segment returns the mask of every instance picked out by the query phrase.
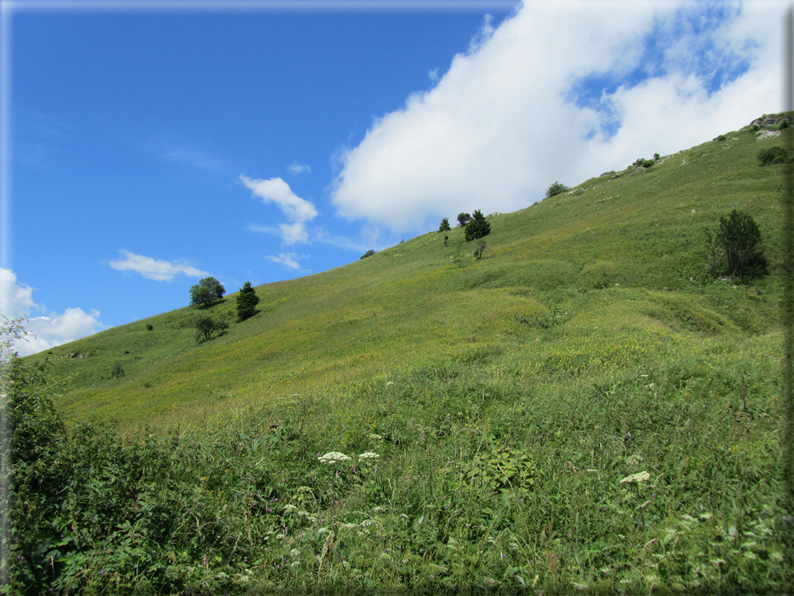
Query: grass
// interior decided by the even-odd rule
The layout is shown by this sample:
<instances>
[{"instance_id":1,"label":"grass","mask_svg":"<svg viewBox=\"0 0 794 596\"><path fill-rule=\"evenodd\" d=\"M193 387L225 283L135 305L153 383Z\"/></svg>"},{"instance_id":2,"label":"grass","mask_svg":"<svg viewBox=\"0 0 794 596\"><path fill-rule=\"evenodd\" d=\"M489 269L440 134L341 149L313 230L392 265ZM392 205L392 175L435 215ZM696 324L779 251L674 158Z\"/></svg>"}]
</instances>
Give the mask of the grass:
<instances>
[{"instance_id":1,"label":"grass","mask_svg":"<svg viewBox=\"0 0 794 596\"><path fill-rule=\"evenodd\" d=\"M489 248L478 262L461 229L426 234L332 271L257 288L260 313L213 340L196 346L191 323L197 312L186 307L52 349L52 377L63 380L53 400L69 429L38 474L64 474L50 482L67 489L37 501L23 494L16 502L27 529L16 546L19 582L63 591L165 593L352 591L495 591L627 593L773 593L783 590L790 573L780 527L785 510L780 459L782 334L779 328L782 166L758 167L757 151L777 143L746 129L642 167L594 178L521 211L490 217ZM773 274L749 288L704 276L704 232L734 208L751 212L763 232ZM208 311L234 322L234 296ZM317 457L336 450L353 457L345 464L323 464ZM115 361L122 360L125 377L110 377ZM644 471L646 480L620 482Z\"/></svg>"}]
</instances>

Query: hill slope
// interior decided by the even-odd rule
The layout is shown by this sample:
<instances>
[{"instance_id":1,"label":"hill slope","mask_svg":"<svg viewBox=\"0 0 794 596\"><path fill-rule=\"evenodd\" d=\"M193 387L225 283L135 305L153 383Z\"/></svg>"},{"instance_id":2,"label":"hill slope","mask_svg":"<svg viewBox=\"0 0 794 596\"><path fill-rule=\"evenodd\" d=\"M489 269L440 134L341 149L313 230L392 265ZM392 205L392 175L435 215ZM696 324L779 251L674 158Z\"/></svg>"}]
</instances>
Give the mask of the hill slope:
<instances>
[{"instance_id":1,"label":"hill slope","mask_svg":"<svg viewBox=\"0 0 794 596\"><path fill-rule=\"evenodd\" d=\"M703 232L733 208L749 211L761 226L773 265L779 251L780 192L783 184L782 167L758 167L757 150L779 143L779 139L756 141L757 133L749 128L664 158L651 168L634 167L588 180L572 190L515 213L492 216L485 257L477 262L459 227L446 234L432 232L338 269L291 281L258 286L260 314L199 347L193 338L194 309L186 308L113 329L51 350L57 376L73 375L59 405L69 416L119 420L123 428L191 422L198 416L296 393L332 391L338 383L364 379L432 360L505 349L524 353L523 371L547 360L549 350L573 337L606 345L609 337L641 331L657 339L763 334L776 326L776 299L768 295L775 282L762 282L759 292L728 291L724 283L712 284L703 275ZM233 295L210 310L212 315L234 321ZM120 360L127 375L115 381L110 374L115 361Z\"/></svg>"},{"instance_id":2,"label":"hill slope","mask_svg":"<svg viewBox=\"0 0 794 596\"><path fill-rule=\"evenodd\" d=\"M261 313L210 342L196 346L191 328L196 312L186 308L113 329L51 351L56 385L23 366L11 391L16 425L25 407L33 430L21 437L35 447L15 451L13 584L19 593L258 593L331 591L434 593L467 590L620 593L781 593L791 582L794 539L785 536L786 503L780 454L782 366L779 323L782 166L758 167L757 152L780 139L762 139L749 127L643 167L603 175L522 211L490 217L489 248L479 262L460 231L429 233L349 265L305 278L258 287ZM761 226L773 274L749 288L704 276L704 232L734 208L748 211ZM56 405L73 423L67 433L41 399L57 389ZM234 296L209 310L215 317L233 317ZM76 422L117 418L123 442L114 429ZM127 376L111 379L113 363L120 360Z\"/></svg>"}]
</instances>

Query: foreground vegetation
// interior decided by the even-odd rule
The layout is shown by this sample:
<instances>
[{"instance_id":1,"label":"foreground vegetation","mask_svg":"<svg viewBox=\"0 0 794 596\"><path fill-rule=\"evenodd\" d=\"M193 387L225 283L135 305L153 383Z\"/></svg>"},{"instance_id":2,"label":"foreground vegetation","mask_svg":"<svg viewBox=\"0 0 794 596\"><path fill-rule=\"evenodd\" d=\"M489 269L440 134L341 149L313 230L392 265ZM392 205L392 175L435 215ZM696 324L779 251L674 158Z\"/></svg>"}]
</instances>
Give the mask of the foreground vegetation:
<instances>
[{"instance_id":1,"label":"foreground vegetation","mask_svg":"<svg viewBox=\"0 0 794 596\"><path fill-rule=\"evenodd\" d=\"M488 247L475 258L460 229L427 234L342 268L307 278L256 288L260 312L199 346L192 337L195 312L185 309L117 328L18 362L13 375L15 443L12 555L13 591L25 593L261 593L329 591L525 591L529 593L779 593L792 577L780 526L786 514L778 438L781 433L782 336L778 324L781 165L758 166L757 152L768 145L749 128L680 154L610 172L516 214L489 216ZM770 275L748 286L708 275L704 232L735 208L751 213L763 233ZM233 300L201 312L234 323ZM111 375L117 361L127 374Z\"/></svg>"}]
</instances>

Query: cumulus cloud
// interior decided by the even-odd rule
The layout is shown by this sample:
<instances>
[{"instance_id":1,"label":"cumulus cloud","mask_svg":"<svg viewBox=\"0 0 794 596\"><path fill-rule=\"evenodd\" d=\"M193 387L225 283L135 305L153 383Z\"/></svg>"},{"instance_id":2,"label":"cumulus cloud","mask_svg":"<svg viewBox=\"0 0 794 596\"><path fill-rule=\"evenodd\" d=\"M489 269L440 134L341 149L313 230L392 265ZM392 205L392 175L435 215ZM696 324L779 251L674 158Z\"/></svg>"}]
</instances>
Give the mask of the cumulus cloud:
<instances>
[{"instance_id":1,"label":"cumulus cloud","mask_svg":"<svg viewBox=\"0 0 794 596\"><path fill-rule=\"evenodd\" d=\"M749 123L755 116L780 110L780 33L784 3L711 3L658 0L639 3L575 3L576 10L564 10L555 3L528 2L496 27L488 17L465 53L458 54L433 89L411 95L403 107L376 119L359 145L342 151L341 169L332 185L331 198L339 214L349 219L362 219L395 232L413 230L462 211L505 212L520 209L542 198L546 188L555 180L575 184L604 171L623 169L637 158L684 149Z\"/></svg>"},{"instance_id":2,"label":"cumulus cloud","mask_svg":"<svg viewBox=\"0 0 794 596\"><path fill-rule=\"evenodd\" d=\"M271 255L264 257L267 259L275 263L280 264L295 270L300 270L301 266L297 259L307 258L310 255L302 255L300 256L294 253L280 253L277 255Z\"/></svg>"},{"instance_id":3,"label":"cumulus cloud","mask_svg":"<svg viewBox=\"0 0 794 596\"><path fill-rule=\"evenodd\" d=\"M99 318L100 312L93 309L88 314L80 308L66 308L63 314L48 313L44 307L34 302L32 297L33 287L19 283L15 274L12 270L0 268L0 313L11 319L26 316L30 317L24 328L33 333L25 339L15 340L14 347L21 357L29 355L94 334L104 327ZM32 312L44 312L41 316L32 317Z\"/></svg>"},{"instance_id":4,"label":"cumulus cloud","mask_svg":"<svg viewBox=\"0 0 794 596\"><path fill-rule=\"evenodd\" d=\"M308 234L306 230L305 223L315 218L318 214L313 204L297 196L290 188L288 184L278 177L266 180L258 179L251 179L241 174L240 179L249 190L264 203L275 202L292 224L279 224L279 228L283 242L287 245L298 243L305 243L309 241ZM266 231L260 226L259 231Z\"/></svg>"},{"instance_id":5,"label":"cumulus cloud","mask_svg":"<svg viewBox=\"0 0 794 596\"><path fill-rule=\"evenodd\" d=\"M306 172L311 174L311 167L306 164L299 164L295 162L287 167L288 170L291 174L296 175Z\"/></svg>"},{"instance_id":6,"label":"cumulus cloud","mask_svg":"<svg viewBox=\"0 0 794 596\"><path fill-rule=\"evenodd\" d=\"M200 277L209 275L208 273L195 268L182 261L175 261L157 260L122 249L120 252L123 258L109 263L112 268L121 271L131 271L141 274L144 278L159 281L170 281L177 275L182 274L192 277Z\"/></svg>"}]
</instances>

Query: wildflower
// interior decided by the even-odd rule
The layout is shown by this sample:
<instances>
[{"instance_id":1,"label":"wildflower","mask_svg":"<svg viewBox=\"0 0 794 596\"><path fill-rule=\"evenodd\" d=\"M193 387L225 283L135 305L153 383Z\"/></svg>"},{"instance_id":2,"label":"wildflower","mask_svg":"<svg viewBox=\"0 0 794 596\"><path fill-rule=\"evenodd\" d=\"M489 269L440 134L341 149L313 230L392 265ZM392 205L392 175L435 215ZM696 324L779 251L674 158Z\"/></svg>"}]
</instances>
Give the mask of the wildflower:
<instances>
[{"instance_id":1,"label":"wildflower","mask_svg":"<svg viewBox=\"0 0 794 596\"><path fill-rule=\"evenodd\" d=\"M639 454L635 454L627 458L627 463L632 466L636 465L643 461L643 457Z\"/></svg>"},{"instance_id":2,"label":"wildflower","mask_svg":"<svg viewBox=\"0 0 794 596\"><path fill-rule=\"evenodd\" d=\"M651 477L647 471L643 471L626 477L621 480L618 484L629 483L640 483L644 481L649 479Z\"/></svg>"},{"instance_id":3,"label":"wildflower","mask_svg":"<svg viewBox=\"0 0 794 596\"><path fill-rule=\"evenodd\" d=\"M325 463L332 464L338 462L351 461L351 458L343 453L339 452L329 452L324 455L317 458L321 463Z\"/></svg>"},{"instance_id":4,"label":"wildflower","mask_svg":"<svg viewBox=\"0 0 794 596\"><path fill-rule=\"evenodd\" d=\"M376 459L380 457L379 454L372 452L368 451L364 453L359 455L359 459Z\"/></svg>"}]
</instances>

